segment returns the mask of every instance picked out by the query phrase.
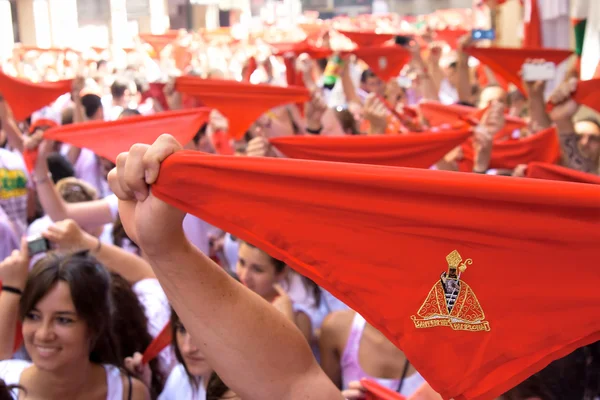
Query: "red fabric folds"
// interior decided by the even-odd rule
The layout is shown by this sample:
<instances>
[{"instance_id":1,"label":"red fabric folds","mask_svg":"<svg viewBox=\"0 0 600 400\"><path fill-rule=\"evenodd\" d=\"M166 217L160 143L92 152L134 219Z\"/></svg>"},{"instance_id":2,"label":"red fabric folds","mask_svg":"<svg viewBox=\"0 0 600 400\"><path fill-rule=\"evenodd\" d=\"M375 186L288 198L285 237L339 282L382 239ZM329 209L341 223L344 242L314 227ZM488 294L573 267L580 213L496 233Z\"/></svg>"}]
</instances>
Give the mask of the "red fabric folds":
<instances>
[{"instance_id":1,"label":"red fabric folds","mask_svg":"<svg viewBox=\"0 0 600 400\"><path fill-rule=\"evenodd\" d=\"M172 343L172 331L171 324L169 321L163 328L160 333L156 336L146 349L143 354L142 359L142 363L146 364L158 356L161 351Z\"/></svg>"},{"instance_id":2,"label":"red fabric folds","mask_svg":"<svg viewBox=\"0 0 600 400\"><path fill-rule=\"evenodd\" d=\"M468 54L476 58L481 62L489 67L493 71L504 79L514 84L523 94L527 94L519 73L524 62L528 59L544 59L557 65L564 61L574 53L570 50L539 48L513 48L493 47L485 48L472 46L464 49Z\"/></svg>"},{"instance_id":3,"label":"red fabric folds","mask_svg":"<svg viewBox=\"0 0 600 400\"><path fill-rule=\"evenodd\" d=\"M142 93L142 102L149 98L153 98L154 100L158 101L161 106L167 112L170 108L166 99L164 92L165 83L157 82L153 82L149 84L148 90Z\"/></svg>"},{"instance_id":4,"label":"red fabric folds","mask_svg":"<svg viewBox=\"0 0 600 400\"><path fill-rule=\"evenodd\" d=\"M372 380L368 379L362 379L361 382L362 385L367 391L365 399L368 400L406 400L405 397L387 388L382 386L378 383Z\"/></svg>"},{"instance_id":5,"label":"red fabric folds","mask_svg":"<svg viewBox=\"0 0 600 400\"><path fill-rule=\"evenodd\" d=\"M17 121L23 121L34 112L53 102L62 95L71 91L72 79L53 82L47 82L35 83L22 79L7 75L0 71L0 92L9 104Z\"/></svg>"},{"instance_id":6,"label":"red fabric folds","mask_svg":"<svg viewBox=\"0 0 600 400\"><path fill-rule=\"evenodd\" d=\"M453 49L458 49L458 42L460 38L467 34L471 34L469 30L461 29L453 29L448 28L436 30L436 37L435 35L436 40L444 41Z\"/></svg>"},{"instance_id":7,"label":"red fabric folds","mask_svg":"<svg viewBox=\"0 0 600 400\"><path fill-rule=\"evenodd\" d=\"M428 101L424 101L419 104L419 108L422 114L432 127L437 126L442 126L447 124L452 125L460 121L472 123L478 123L482 116L481 112L482 110L472 107L455 104L453 105L445 105L438 102ZM503 130L506 134L510 134L517 129L527 126L527 123L522 119L505 115L506 126Z\"/></svg>"},{"instance_id":8,"label":"red fabric folds","mask_svg":"<svg viewBox=\"0 0 600 400\"><path fill-rule=\"evenodd\" d=\"M44 132L44 138L68 143L81 148L88 148L98 155L106 158L114 162L119 153L129 150L132 145L138 143L151 144L163 133L172 132L179 142L186 144L192 139L199 129L208 119L210 109L204 108L188 110L168 111L148 116L137 116L109 122L102 121L73 124L50 129Z\"/></svg>"},{"instance_id":9,"label":"red fabric folds","mask_svg":"<svg viewBox=\"0 0 600 400\"><path fill-rule=\"evenodd\" d=\"M404 66L410 61L412 56L409 50L399 46L392 47L367 47L355 49L351 53L355 55L366 63L373 72L381 79L386 82L391 79L398 76Z\"/></svg>"},{"instance_id":10,"label":"red fabric folds","mask_svg":"<svg viewBox=\"0 0 600 400\"><path fill-rule=\"evenodd\" d=\"M269 45L274 48L273 55L280 56L294 55L296 57L306 52L312 59L329 58L334 52L330 49L316 46L311 44L307 38L306 40L299 42L291 42L269 43Z\"/></svg>"},{"instance_id":11,"label":"red fabric folds","mask_svg":"<svg viewBox=\"0 0 600 400\"><path fill-rule=\"evenodd\" d=\"M598 94L600 91L600 78L590 80L578 82L576 91L573 97L575 101L579 104L589 107L598 112L600 112L600 97Z\"/></svg>"},{"instance_id":12,"label":"red fabric folds","mask_svg":"<svg viewBox=\"0 0 600 400\"><path fill-rule=\"evenodd\" d=\"M494 141L493 145L491 161L489 167L499 169L513 169L520 164L527 164L535 161L549 163L554 163L558 161L560 157L560 145L556 128L552 127L525 138L524 139L503 141ZM474 152L471 144L467 143L462 146L463 154L463 158L459 163L459 167L461 171L471 171L473 167L474 157Z\"/></svg>"},{"instance_id":13,"label":"red fabric folds","mask_svg":"<svg viewBox=\"0 0 600 400\"><path fill-rule=\"evenodd\" d=\"M197 77L185 76L177 78L176 85L176 90L186 94L199 97L206 106L217 108L229 121L229 136L237 139L241 138L254 121L267 111L276 107L291 103L305 102L311 98L307 88L295 87L280 87L269 85L257 85L235 81L202 79Z\"/></svg>"},{"instance_id":14,"label":"red fabric folds","mask_svg":"<svg viewBox=\"0 0 600 400\"><path fill-rule=\"evenodd\" d=\"M526 172L526 177L531 178L552 180L574 182L581 183L596 184L600 185L600 176L591 174L552 164L546 163L533 162L528 164Z\"/></svg>"},{"instance_id":15,"label":"red fabric folds","mask_svg":"<svg viewBox=\"0 0 600 400\"><path fill-rule=\"evenodd\" d=\"M288 157L302 159L380 165L397 166L419 168L428 168L444 157L451 150L461 144L471 136L471 130L466 128L436 133L421 133L402 135L368 136L340 136L336 137L320 136L286 136L269 139L272 144Z\"/></svg>"},{"instance_id":16,"label":"red fabric folds","mask_svg":"<svg viewBox=\"0 0 600 400\"><path fill-rule=\"evenodd\" d=\"M600 320L588 317L598 311L600 278L596 266L599 255L600 186L394 167L284 159L204 155L184 150L164 160L157 183L151 189L153 194L169 203L260 248L322 286L359 313L398 346L433 389L449 400L493 399L551 362L586 344L600 340ZM460 275L461 289L452 315L447 310L440 277L443 272L452 273L460 265L469 267ZM567 260L577 260L578 268L566 268ZM560 290L548 290L559 283Z\"/></svg>"},{"instance_id":17,"label":"red fabric folds","mask_svg":"<svg viewBox=\"0 0 600 400\"><path fill-rule=\"evenodd\" d=\"M345 36L356 44L360 48L364 47L381 46L386 42L394 38L396 34L386 33L378 33L371 31L356 31L336 30L340 33Z\"/></svg>"}]
</instances>

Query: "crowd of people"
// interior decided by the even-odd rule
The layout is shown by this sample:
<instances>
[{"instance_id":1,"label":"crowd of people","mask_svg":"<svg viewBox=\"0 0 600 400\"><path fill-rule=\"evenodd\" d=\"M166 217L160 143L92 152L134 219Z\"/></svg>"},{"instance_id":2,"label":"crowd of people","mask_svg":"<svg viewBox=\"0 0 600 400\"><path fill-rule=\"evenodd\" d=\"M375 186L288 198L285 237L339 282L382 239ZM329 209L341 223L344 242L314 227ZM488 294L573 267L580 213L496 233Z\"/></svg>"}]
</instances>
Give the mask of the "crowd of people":
<instances>
[{"instance_id":1,"label":"crowd of people","mask_svg":"<svg viewBox=\"0 0 600 400\"><path fill-rule=\"evenodd\" d=\"M129 62L118 61L108 49L89 63L77 58L59 69L52 65L66 61L64 55L39 55L40 49L13 59L10 74L37 80L74 76L71 91L24 120L16 120L9 101L0 96L0 261L0 399L32 398L47 399L364 399L368 392L361 381L365 377L410 399L440 398L397 346L365 319L327 291L260 248L158 199L150 190L166 157L183 149L218 154L217 139L228 130L228 120L216 108L189 143L180 143L167 133L153 143L138 144L112 161L88 149L46 139L44 133L56 126L120 120L202 105L201 101L179 93L171 76L178 62L174 45L151 57L141 44ZM197 41L188 64L174 73L212 79L246 79L255 84L286 85L286 65L298 71L311 99L304 104L281 105L260 116L241 139L226 143L237 157L286 157L269 142L269 138L293 135L400 135L437 129L418 110L421 101L457 104L484 111L472 128L473 173L510 176L525 180L528 160L510 169L490 168L493 149L509 118L518 118L525 123L501 139L519 141L554 126L561 145L560 165L592 175L600 175L600 121L593 117L579 118L580 105L573 98L579 83L577 74L569 72L548 98L554 107L548 112L545 81L525 81L526 94L511 86L507 90L489 74L483 87L465 49L473 44L469 33L453 47L426 36L400 44L412 57L399 76L386 81L355 55L313 59L307 54L296 55L291 65L270 54L249 71L251 56L242 61L232 42L213 43L180 31L178 41ZM594 399L600 396L600 347L596 342L552 363L502 396L504 400ZM458 171L463 151L459 146L434 164L431 169ZM157 336L171 339L151 361L143 356ZM324 29L315 44L321 48L335 47L336 31ZM51 244L45 251L32 253L31 239ZM163 92L149 94L149 83L164 80ZM218 56L220 70L205 61ZM532 58L531 64L543 64L546 60Z\"/></svg>"}]
</instances>

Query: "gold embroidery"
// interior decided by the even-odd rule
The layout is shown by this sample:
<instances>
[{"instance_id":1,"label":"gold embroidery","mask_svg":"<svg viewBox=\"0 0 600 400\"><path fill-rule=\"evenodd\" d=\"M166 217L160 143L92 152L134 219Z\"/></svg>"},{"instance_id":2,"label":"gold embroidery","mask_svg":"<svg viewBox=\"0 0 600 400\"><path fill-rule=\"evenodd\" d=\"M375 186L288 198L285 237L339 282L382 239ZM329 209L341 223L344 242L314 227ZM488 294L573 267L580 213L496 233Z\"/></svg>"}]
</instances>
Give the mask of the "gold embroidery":
<instances>
[{"instance_id":1,"label":"gold embroidery","mask_svg":"<svg viewBox=\"0 0 600 400\"><path fill-rule=\"evenodd\" d=\"M466 282L460 279L461 275L466 271L468 265L473 263L472 259L463 260L458 251L454 250L446 258L448 265L448 271L442 273L439 281L435 283L416 315L410 316L416 328L429 328L441 326L450 327L454 330L475 331L490 331L490 324L486 321L484 312L474 292Z\"/></svg>"}]
</instances>

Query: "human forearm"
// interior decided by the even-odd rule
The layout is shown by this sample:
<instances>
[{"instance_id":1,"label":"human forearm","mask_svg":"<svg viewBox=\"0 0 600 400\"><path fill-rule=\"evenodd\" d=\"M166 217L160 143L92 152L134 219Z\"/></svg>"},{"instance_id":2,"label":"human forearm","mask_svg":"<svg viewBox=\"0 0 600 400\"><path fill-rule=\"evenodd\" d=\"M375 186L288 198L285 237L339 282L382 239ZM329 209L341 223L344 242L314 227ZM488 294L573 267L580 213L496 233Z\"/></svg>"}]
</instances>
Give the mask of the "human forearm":
<instances>
[{"instance_id":1,"label":"human forearm","mask_svg":"<svg viewBox=\"0 0 600 400\"><path fill-rule=\"evenodd\" d=\"M90 250L92 255L106 267L107 269L120 275L132 284L144 279L155 278L155 276L150 265L143 259L136 255L126 251L117 246L106 243L100 243L99 239L87 233L84 233L81 244L82 249Z\"/></svg>"},{"instance_id":2,"label":"human forearm","mask_svg":"<svg viewBox=\"0 0 600 400\"><path fill-rule=\"evenodd\" d=\"M12 112L9 106L6 101L0 101L0 122L5 133L9 144L12 148L17 150L23 153L24 147L24 138L14 119Z\"/></svg>"},{"instance_id":3,"label":"human forearm","mask_svg":"<svg viewBox=\"0 0 600 400\"><path fill-rule=\"evenodd\" d=\"M202 346L202 351L213 368L231 387L238 395L247 400L271 398L284 399L300 398L313 399L326 399L339 398L332 394L337 392L332 384L327 385L327 379L320 371L305 340L293 324L267 302L229 277L225 271L185 241L178 249L151 256L151 264L171 303L186 327ZM316 396L306 383L306 379L315 379L313 383L322 388L321 395Z\"/></svg>"},{"instance_id":4,"label":"human forearm","mask_svg":"<svg viewBox=\"0 0 600 400\"><path fill-rule=\"evenodd\" d=\"M471 103L471 82L469 72L468 60L468 56L464 54L461 54L457 63L457 69L458 85L457 89L459 98L459 101Z\"/></svg>"},{"instance_id":5,"label":"human forearm","mask_svg":"<svg viewBox=\"0 0 600 400\"><path fill-rule=\"evenodd\" d=\"M530 93L529 100L529 106L532 124L532 126L539 127L540 130L549 128L553 124L546 110L546 104L543 97L543 93L536 94Z\"/></svg>"},{"instance_id":6,"label":"human forearm","mask_svg":"<svg viewBox=\"0 0 600 400\"><path fill-rule=\"evenodd\" d=\"M16 326L18 315L18 310L20 297L16 294L5 291L0 291L0 361L12 358ZM13 286L8 282L1 282L7 286ZM24 287L15 287L22 290Z\"/></svg>"}]
</instances>

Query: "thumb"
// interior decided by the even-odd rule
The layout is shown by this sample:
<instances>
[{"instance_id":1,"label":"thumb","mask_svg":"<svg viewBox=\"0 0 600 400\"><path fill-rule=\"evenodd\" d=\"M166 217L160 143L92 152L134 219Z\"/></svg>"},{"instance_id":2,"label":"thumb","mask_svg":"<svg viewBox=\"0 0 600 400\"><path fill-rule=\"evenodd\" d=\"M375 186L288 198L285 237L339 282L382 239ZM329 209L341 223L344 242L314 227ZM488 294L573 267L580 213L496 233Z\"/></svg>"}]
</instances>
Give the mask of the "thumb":
<instances>
[{"instance_id":1,"label":"thumb","mask_svg":"<svg viewBox=\"0 0 600 400\"><path fill-rule=\"evenodd\" d=\"M273 288L277 291L280 296L288 296L288 295L284 288L279 283L275 283L274 285L273 283Z\"/></svg>"}]
</instances>

